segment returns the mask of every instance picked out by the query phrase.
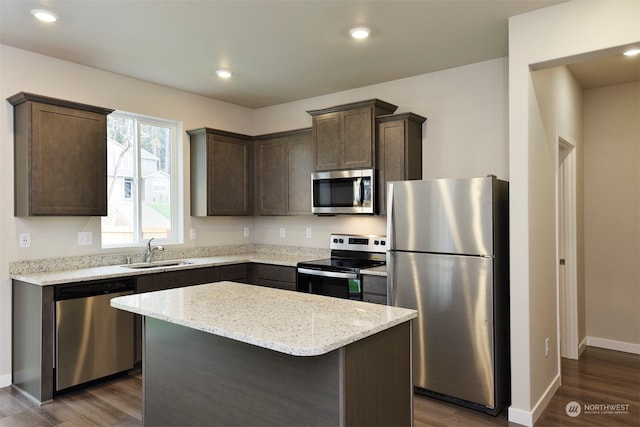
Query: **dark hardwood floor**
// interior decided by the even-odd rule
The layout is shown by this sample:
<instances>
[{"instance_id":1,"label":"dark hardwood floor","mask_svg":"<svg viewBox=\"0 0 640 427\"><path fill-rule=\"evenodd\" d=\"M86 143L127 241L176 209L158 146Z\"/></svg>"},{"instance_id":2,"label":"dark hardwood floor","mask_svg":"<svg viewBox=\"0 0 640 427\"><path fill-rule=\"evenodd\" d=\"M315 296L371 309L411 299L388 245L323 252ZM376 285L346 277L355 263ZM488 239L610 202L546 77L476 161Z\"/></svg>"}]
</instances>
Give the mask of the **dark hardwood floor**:
<instances>
[{"instance_id":1,"label":"dark hardwood floor","mask_svg":"<svg viewBox=\"0 0 640 427\"><path fill-rule=\"evenodd\" d=\"M572 426L640 426L640 356L636 355L589 347L578 361L562 359L562 385L536 424L541 427ZM141 426L141 376L137 374L116 379L59 396L53 402L40 406L28 400L12 387L0 388L0 427L12 427L31 426L35 427L136 426ZM436 426L518 426L508 422L506 410L494 417L453 405L416 395L414 399L414 423L415 427ZM565 410L567 404L574 401L580 404L581 413L576 417L570 417ZM608 404L617 405L618 414L607 413L612 409L601 406Z\"/></svg>"}]
</instances>

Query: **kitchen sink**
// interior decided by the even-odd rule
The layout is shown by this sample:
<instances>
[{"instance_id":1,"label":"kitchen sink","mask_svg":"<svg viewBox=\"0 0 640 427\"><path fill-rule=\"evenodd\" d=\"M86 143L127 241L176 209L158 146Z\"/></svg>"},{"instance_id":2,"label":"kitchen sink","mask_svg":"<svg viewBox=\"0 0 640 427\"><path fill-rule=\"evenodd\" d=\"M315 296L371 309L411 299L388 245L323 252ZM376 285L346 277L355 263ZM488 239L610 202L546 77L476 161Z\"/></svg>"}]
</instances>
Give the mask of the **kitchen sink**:
<instances>
[{"instance_id":1,"label":"kitchen sink","mask_svg":"<svg viewBox=\"0 0 640 427\"><path fill-rule=\"evenodd\" d=\"M184 265L192 264L192 262L184 260L166 260L164 261L146 262L127 264L121 265L121 267L133 269L146 269L162 267L166 267Z\"/></svg>"}]
</instances>

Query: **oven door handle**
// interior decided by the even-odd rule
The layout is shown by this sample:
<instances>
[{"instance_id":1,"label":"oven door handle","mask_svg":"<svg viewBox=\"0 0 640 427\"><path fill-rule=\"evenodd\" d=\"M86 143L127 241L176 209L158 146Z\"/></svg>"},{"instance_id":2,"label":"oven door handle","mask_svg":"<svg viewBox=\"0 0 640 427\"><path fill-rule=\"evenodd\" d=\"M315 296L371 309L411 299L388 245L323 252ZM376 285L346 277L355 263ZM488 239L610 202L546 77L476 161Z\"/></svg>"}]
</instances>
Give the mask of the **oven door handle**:
<instances>
[{"instance_id":1,"label":"oven door handle","mask_svg":"<svg viewBox=\"0 0 640 427\"><path fill-rule=\"evenodd\" d=\"M317 276L337 278L354 279L358 278L358 273L348 273L327 271L304 268L298 268L297 271L298 273L312 275Z\"/></svg>"}]
</instances>

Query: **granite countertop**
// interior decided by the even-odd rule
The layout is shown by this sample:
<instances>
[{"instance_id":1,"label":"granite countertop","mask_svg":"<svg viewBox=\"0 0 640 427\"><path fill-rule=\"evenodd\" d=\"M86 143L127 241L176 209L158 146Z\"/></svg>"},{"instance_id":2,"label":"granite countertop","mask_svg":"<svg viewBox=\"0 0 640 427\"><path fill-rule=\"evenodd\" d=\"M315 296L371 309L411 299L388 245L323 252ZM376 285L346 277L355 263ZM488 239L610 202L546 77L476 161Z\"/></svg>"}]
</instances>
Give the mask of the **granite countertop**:
<instances>
[{"instance_id":1,"label":"granite countertop","mask_svg":"<svg viewBox=\"0 0 640 427\"><path fill-rule=\"evenodd\" d=\"M132 259L134 264L141 261L141 253L129 254L115 254L103 256L91 256L38 260L10 263L10 278L19 281L39 286L47 286L68 283L136 276L147 274L250 262L295 267L298 262L327 258L330 256L329 250L325 249L264 245L239 246L225 246L209 248L197 248L191 251L169 250L162 253L163 257L158 262L175 260L186 261L185 264L135 269L126 266L126 258ZM386 276L386 266L360 270L364 274Z\"/></svg>"},{"instance_id":2,"label":"granite countertop","mask_svg":"<svg viewBox=\"0 0 640 427\"><path fill-rule=\"evenodd\" d=\"M183 259L188 264L137 269L130 268L125 265L112 265L41 272L30 272L10 275L12 279L40 286L47 286L67 283L135 276L140 275L170 271L243 263L248 262L269 264L295 267L298 262L311 260L318 257L313 254L304 254L300 255L288 254L253 253L192 258Z\"/></svg>"},{"instance_id":3,"label":"granite countertop","mask_svg":"<svg viewBox=\"0 0 640 427\"><path fill-rule=\"evenodd\" d=\"M321 355L415 318L418 313L414 310L355 301L230 282L217 282L207 284L120 297L110 300L113 307L269 349L294 356L312 356ZM259 312L259 321L255 316Z\"/></svg>"},{"instance_id":4,"label":"granite countertop","mask_svg":"<svg viewBox=\"0 0 640 427\"><path fill-rule=\"evenodd\" d=\"M386 265L382 265L382 266L373 267L371 268L363 269L360 271L362 274L369 275L383 276L386 277L387 275L387 269Z\"/></svg>"}]
</instances>

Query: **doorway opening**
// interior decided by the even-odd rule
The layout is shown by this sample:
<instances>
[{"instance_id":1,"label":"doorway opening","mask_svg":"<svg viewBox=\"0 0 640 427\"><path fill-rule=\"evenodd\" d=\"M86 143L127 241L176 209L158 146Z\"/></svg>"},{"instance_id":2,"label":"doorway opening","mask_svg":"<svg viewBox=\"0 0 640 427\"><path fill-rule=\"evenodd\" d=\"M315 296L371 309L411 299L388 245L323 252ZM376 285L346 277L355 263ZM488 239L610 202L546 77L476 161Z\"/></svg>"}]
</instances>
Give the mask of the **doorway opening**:
<instances>
[{"instance_id":1,"label":"doorway opening","mask_svg":"<svg viewBox=\"0 0 640 427\"><path fill-rule=\"evenodd\" d=\"M576 162L575 143L565 136L558 135L557 140L558 147L557 158L556 192L557 200L557 250L558 258L557 281L558 305L558 330L560 356L578 360L580 353L580 349L578 329L578 300L577 277L577 236L576 177Z\"/></svg>"}]
</instances>

